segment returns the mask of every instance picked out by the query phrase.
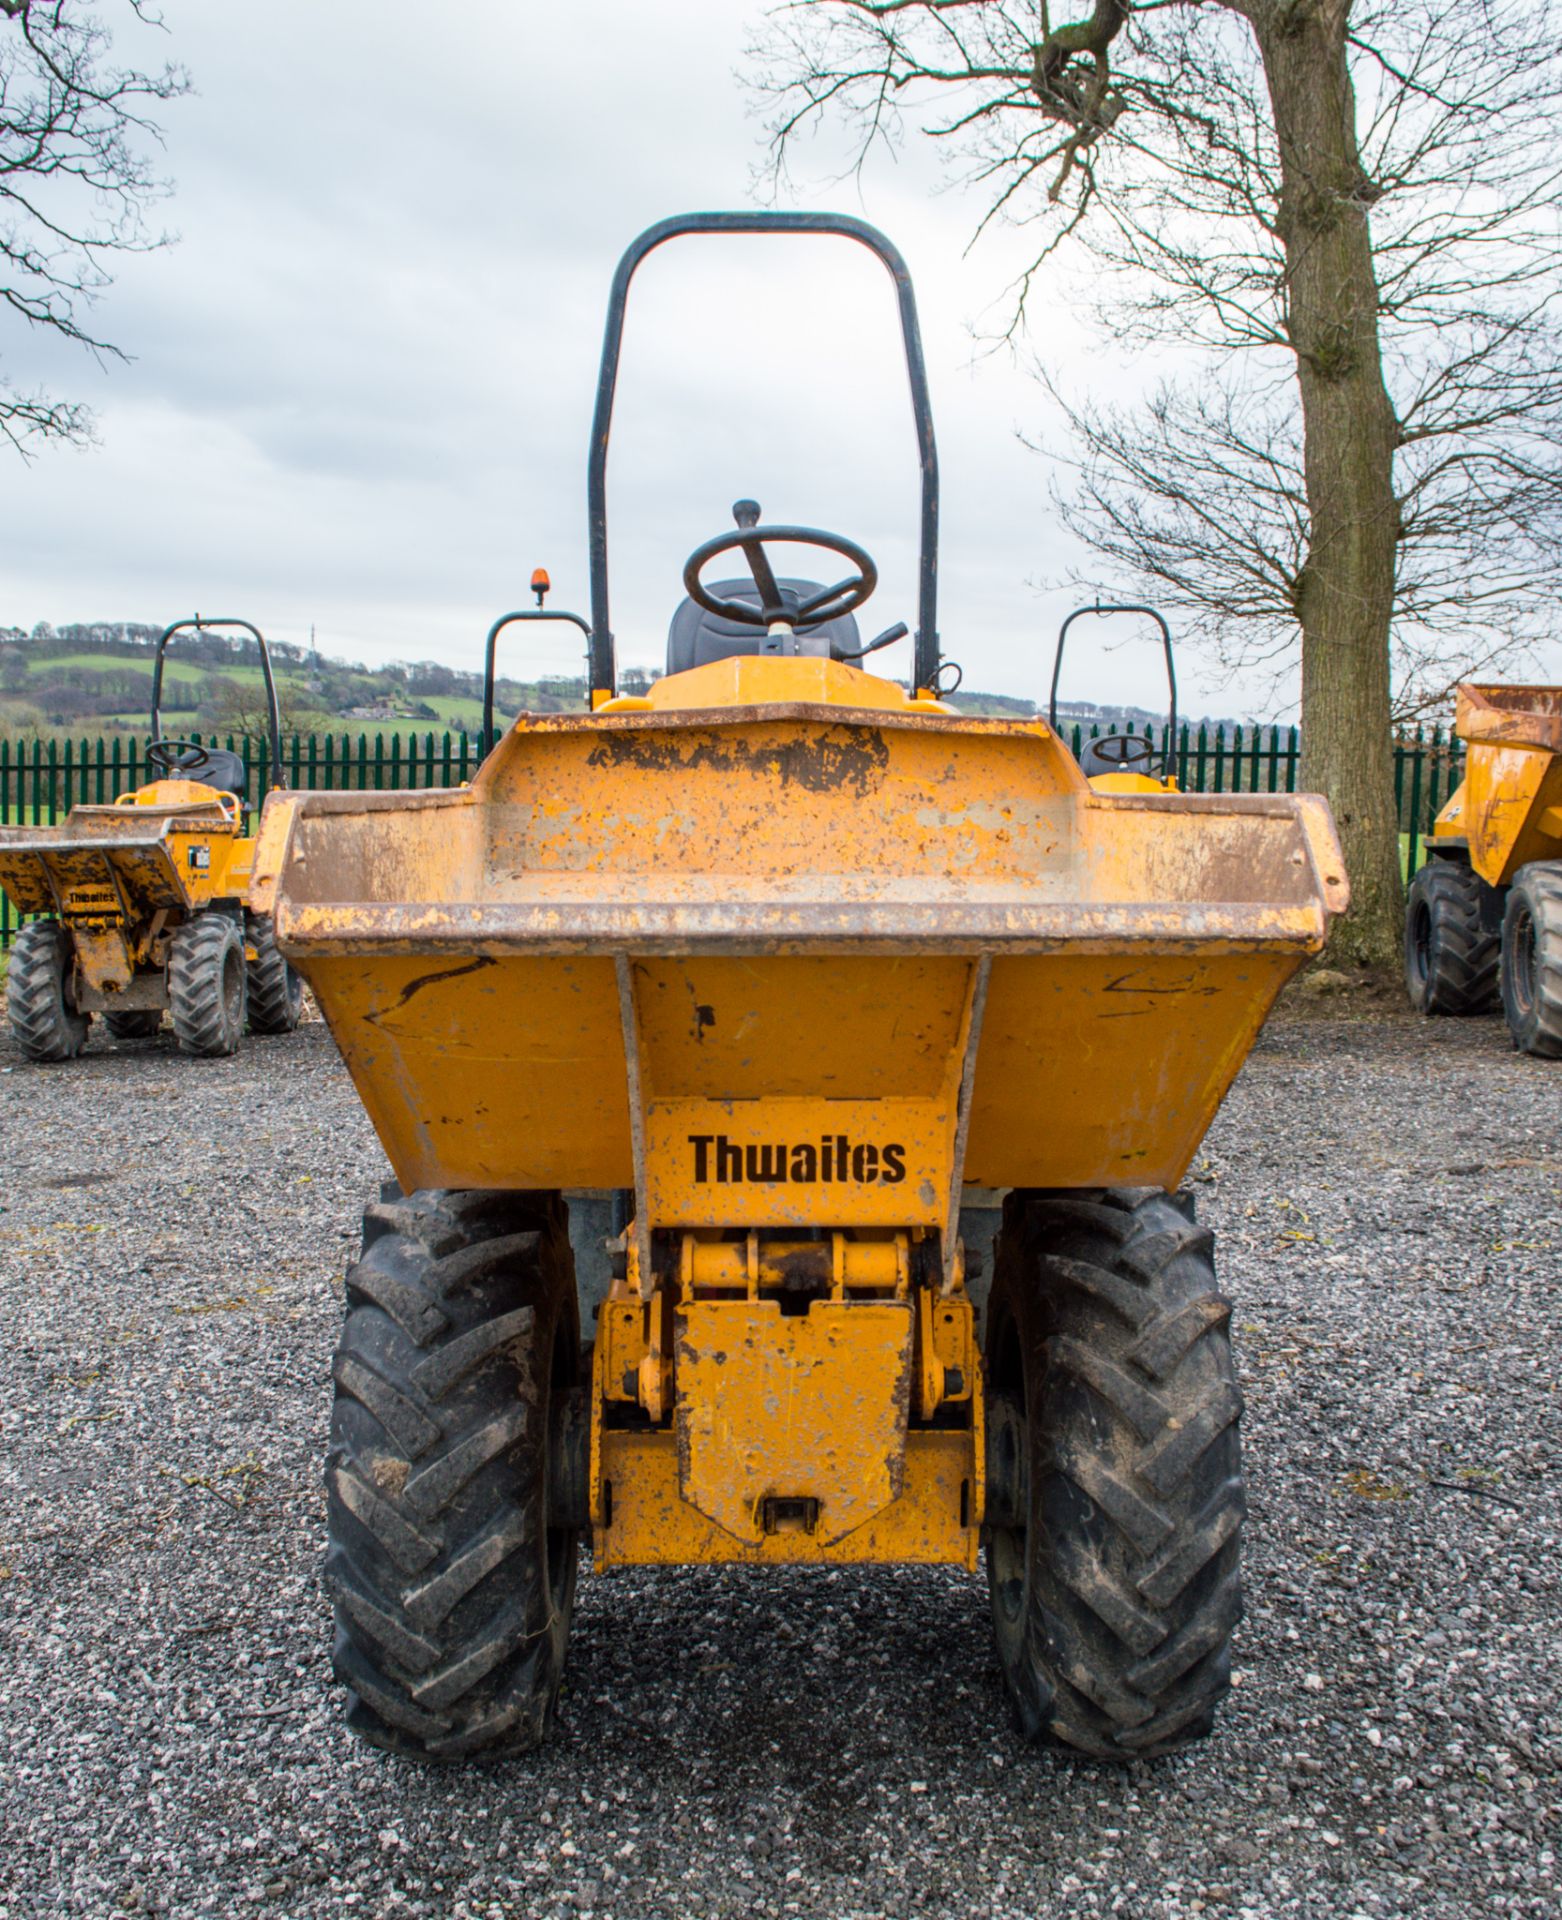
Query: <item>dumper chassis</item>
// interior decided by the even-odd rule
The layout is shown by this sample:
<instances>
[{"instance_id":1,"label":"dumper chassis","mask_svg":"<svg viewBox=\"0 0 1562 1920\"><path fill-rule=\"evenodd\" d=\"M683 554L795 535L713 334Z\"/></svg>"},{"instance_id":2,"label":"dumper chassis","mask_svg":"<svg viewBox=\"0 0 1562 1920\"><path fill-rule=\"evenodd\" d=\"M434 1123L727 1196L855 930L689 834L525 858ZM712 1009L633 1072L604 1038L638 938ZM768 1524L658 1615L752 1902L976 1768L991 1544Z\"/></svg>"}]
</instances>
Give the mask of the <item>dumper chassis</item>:
<instances>
[{"instance_id":1,"label":"dumper chassis","mask_svg":"<svg viewBox=\"0 0 1562 1920\"><path fill-rule=\"evenodd\" d=\"M1517 1049L1540 1058L1562 1058L1562 687L1471 684L1458 689L1455 729L1466 745L1466 776L1435 820L1424 863L1408 889L1405 930L1405 984L1413 1006L1426 1015L1476 1015L1500 1005Z\"/></svg>"},{"instance_id":2,"label":"dumper chassis","mask_svg":"<svg viewBox=\"0 0 1562 1920\"><path fill-rule=\"evenodd\" d=\"M999 1660L1021 1732L1119 1762L1167 1753L1208 1732L1228 1682L1244 1507L1229 1312L1182 1175L1278 991L1323 942L1348 893L1327 806L1309 795L1184 796L1132 739L1090 780L1050 724L963 716L947 703L936 619L938 471L912 290L901 256L875 229L834 215L696 214L653 227L627 250L612 288L590 461L590 712L519 716L460 792L284 795L268 813L255 858L255 896L318 1001L390 1160L395 1181L365 1215L362 1256L349 1271L327 1469L337 1668L354 1728L376 1744L427 1761L525 1750L544 1738L556 1710L579 1543L589 1540L594 1577L635 1565L976 1567L985 1547ZM899 306L921 459L922 545L909 691L861 669L863 656L906 636L901 624L863 644L853 616L875 585L872 557L835 534L766 523L752 500L688 559L664 677L642 698L617 694L608 595L605 465L626 298L638 263L675 235L834 232L867 247L889 270ZM565 1195L613 1201L609 1275L584 1314ZM802 543L840 553L853 570L831 588L778 571L780 551ZM1001 1203L990 1275L972 1222ZM704 566L740 552L751 577L707 582Z\"/></svg>"},{"instance_id":3,"label":"dumper chassis","mask_svg":"<svg viewBox=\"0 0 1562 1920\"><path fill-rule=\"evenodd\" d=\"M0 827L0 885L27 920L13 941L7 980L7 1011L12 1037L26 1057L41 1064L67 1061L82 1053L95 1015L117 1041L152 1039L169 1013L180 1051L205 1058L231 1055L245 1032L277 1035L297 1028L303 983L276 946L269 914L252 912L246 905L253 849L245 763L237 753L163 736L160 711L164 663L170 640L186 629L240 628L256 642L269 704L270 778L281 787L281 749L277 698L265 636L247 621L195 617L167 626L154 647L149 765L156 777L108 805L76 804L59 825Z\"/></svg>"}]
</instances>

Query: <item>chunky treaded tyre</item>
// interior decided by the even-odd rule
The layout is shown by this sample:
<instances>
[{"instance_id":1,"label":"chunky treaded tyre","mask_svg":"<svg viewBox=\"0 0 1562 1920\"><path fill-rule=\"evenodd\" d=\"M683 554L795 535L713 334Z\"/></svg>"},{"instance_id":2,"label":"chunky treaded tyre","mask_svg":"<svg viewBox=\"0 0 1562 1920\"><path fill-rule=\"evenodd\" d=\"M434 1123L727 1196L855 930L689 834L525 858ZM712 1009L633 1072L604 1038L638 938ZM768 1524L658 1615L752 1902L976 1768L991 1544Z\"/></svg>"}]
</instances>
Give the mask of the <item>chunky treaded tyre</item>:
<instances>
[{"instance_id":1,"label":"chunky treaded tyre","mask_svg":"<svg viewBox=\"0 0 1562 1920\"><path fill-rule=\"evenodd\" d=\"M1499 989L1500 933L1496 917L1483 913L1483 895L1490 891L1471 867L1449 858L1432 858L1421 867L1409 886L1406 907L1404 957L1407 993L1416 1010L1427 1015L1465 1015L1486 1012L1495 1006Z\"/></svg>"},{"instance_id":2,"label":"chunky treaded tyre","mask_svg":"<svg viewBox=\"0 0 1562 1920\"><path fill-rule=\"evenodd\" d=\"M13 1038L26 1057L39 1062L59 1062L78 1056L86 1046L91 1017L76 1009L73 984L73 959L69 935L57 920L38 920L21 927L11 947L7 984L7 1014Z\"/></svg>"},{"instance_id":3,"label":"chunky treaded tyre","mask_svg":"<svg viewBox=\"0 0 1562 1920\"><path fill-rule=\"evenodd\" d=\"M274 1035L292 1032L298 1027L302 1013L303 981L276 947L272 918L268 915L246 914L246 936L257 957L248 965L248 1024L251 1034Z\"/></svg>"},{"instance_id":4,"label":"chunky treaded tyre","mask_svg":"<svg viewBox=\"0 0 1562 1920\"><path fill-rule=\"evenodd\" d=\"M171 1015L180 1050L197 1056L216 1057L234 1054L243 1030L245 1016L246 978L244 947L236 921L220 912L205 912L183 923L174 934L167 973Z\"/></svg>"},{"instance_id":5,"label":"chunky treaded tyre","mask_svg":"<svg viewBox=\"0 0 1562 1920\"><path fill-rule=\"evenodd\" d=\"M991 1473L985 1552L999 1658L1021 1731L1106 1760L1131 1761L1165 1753L1210 1733L1217 1705L1229 1686L1229 1640L1240 1615L1239 1536L1245 1513L1237 1425L1241 1409L1227 1330L1230 1307L1216 1290L1209 1232L1192 1223L1191 1204L1158 1191L1012 1194L1005 1205L986 1337Z\"/></svg>"},{"instance_id":6,"label":"chunky treaded tyre","mask_svg":"<svg viewBox=\"0 0 1562 1920\"><path fill-rule=\"evenodd\" d=\"M138 1040L152 1038L160 1032L162 1021L162 1012L156 1008L104 1014L104 1024L109 1034L117 1040Z\"/></svg>"},{"instance_id":7,"label":"chunky treaded tyre","mask_svg":"<svg viewBox=\"0 0 1562 1920\"><path fill-rule=\"evenodd\" d=\"M578 1310L564 1211L554 1195L424 1191L368 1208L362 1257L347 1277L347 1318L334 1366L335 1394L327 1472L330 1542L326 1577L337 1608L335 1674L350 1690L348 1721L365 1739L404 1755L431 1760L531 1749L545 1739L555 1710L574 1595L578 1539L550 1512L550 1456L556 1424L581 1368Z\"/></svg>"},{"instance_id":8,"label":"chunky treaded tyre","mask_svg":"<svg viewBox=\"0 0 1562 1920\"><path fill-rule=\"evenodd\" d=\"M1507 897L1503 930L1501 986L1504 1012L1515 1043L1523 1052L1540 1057L1562 1058L1562 861L1529 864L1518 871Z\"/></svg>"}]
</instances>

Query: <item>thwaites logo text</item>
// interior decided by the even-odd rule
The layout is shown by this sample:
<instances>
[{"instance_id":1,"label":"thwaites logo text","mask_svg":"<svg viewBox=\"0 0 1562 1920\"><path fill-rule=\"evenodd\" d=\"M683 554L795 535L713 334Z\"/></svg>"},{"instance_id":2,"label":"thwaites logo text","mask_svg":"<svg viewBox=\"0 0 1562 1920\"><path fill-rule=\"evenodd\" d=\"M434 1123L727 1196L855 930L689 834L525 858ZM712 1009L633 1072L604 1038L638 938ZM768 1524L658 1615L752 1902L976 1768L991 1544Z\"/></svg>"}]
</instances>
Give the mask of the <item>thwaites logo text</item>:
<instances>
[{"instance_id":1,"label":"thwaites logo text","mask_svg":"<svg viewBox=\"0 0 1562 1920\"><path fill-rule=\"evenodd\" d=\"M693 1149L694 1183L797 1184L899 1184L905 1180L905 1147L899 1143L878 1144L854 1142L845 1134L823 1135L816 1142L751 1144L735 1143L723 1134L687 1136Z\"/></svg>"}]
</instances>

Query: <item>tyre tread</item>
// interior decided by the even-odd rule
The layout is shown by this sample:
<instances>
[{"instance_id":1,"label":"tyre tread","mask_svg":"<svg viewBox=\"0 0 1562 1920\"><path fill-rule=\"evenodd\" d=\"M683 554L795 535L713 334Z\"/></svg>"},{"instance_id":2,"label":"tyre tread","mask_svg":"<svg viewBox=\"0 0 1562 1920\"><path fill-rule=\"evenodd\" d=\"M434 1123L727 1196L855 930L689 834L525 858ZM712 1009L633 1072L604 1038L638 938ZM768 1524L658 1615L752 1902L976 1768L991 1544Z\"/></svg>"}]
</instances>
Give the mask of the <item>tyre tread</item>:
<instances>
[{"instance_id":1,"label":"tyre tread","mask_svg":"<svg viewBox=\"0 0 1562 1920\"><path fill-rule=\"evenodd\" d=\"M7 1016L14 1041L28 1059L42 1063L59 1063L79 1056L86 1044L91 1020L68 1004L65 987L66 971L72 965L68 933L58 920L48 919L27 922L18 931L11 947L7 980Z\"/></svg>"},{"instance_id":2,"label":"tyre tread","mask_svg":"<svg viewBox=\"0 0 1562 1920\"><path fill-rule=\"evenodd\" d=\"M1465 1016L1488 1012L1498 1003L1501 933L1483 918L1482 901L1487 885L1471 866L1450 858L1431 858L1415 874L1407 894L1405 929L1405 967L1407 991L1415 1009L1427 1015ZM1430 951L1425 978L1420 978L1413 950L1415 917L1422 904L1430 915Z\"/></svg>"},{"instance_id":3,"label":"tyre tread","mask_svg":"<svg viewBox=\"0 0 1562 1920\"><path fill-rule=\"evenodd\" d=\"M556 1327L574 1328L574 1292L561 1207L554 1195L417 1193L383 1199L366 1210L363 1255L348 1274L346 1323L335 1367L336 1395L328 1476L332 1541L326 1580L337 1606L336 1672L350 1692L348 1722L367 1740L407 1756L429 1761L526 1749L544 1738L556 1707L568 1610L549 1587L545 1407Z\"/></svg>"},{"instance_id":4,"label":"tyre tread","mask_svg":"<svg viewBox=\"0 0 1562 1920\"><path fill-rule=\"evenodd\" d=\"M1523 1051L1537 1058L1562 1058L1562 861L1532 863L1518 870L1509 896L1508 913L1513 914L1516 896L1527 900L1535 928L1537 972L1535 1005L1532 1020L1521 1019L1513 997L1505 926L1502 983L1503 1008L1515 1042Z\"/></svg>"},{"instance_id":5,"label":"tyre tread","mask_svg":"<svg viewBox=\"0 0 1562 1920\"><path fill-rule=\"evenodd\" d=\"M1207 1734L1229 1682L1229 1639L1241 1615L1239 1547L1245 1512L1237 1434L1242 1406L1229 1351L1229 1304L1214 1286L1211 1234L1194 1222L1187 1198L1149 1190L1071 1194L1016 1193L1009 1198L999 1243L988 1340L1011 1339L1025 1358L1031 1435L1029 1565L1017 1622L999 1652L1018 1722L1024 1733L1122 1763L1169 1752Z\"/></svg>"},{"instance_id":6,"label":"tyre tread","mask_svg":"<svg viewBox=\"0 0 1562 1920\"><path fill-rule=\"evenodd\" d=\"M237 925L225 912L207 910L183 922L174 932L168 966L168 985L171 1019L181 1052L211 1059L234 1054L245 1022L242 996L236 1020L230 1020L222 983L229 949L236 945L243 966L243 944Z\"/></svg>"},{"instance_id":7,"label":"tyre tread","mask_svg":"<svg viewBox=\"0 0 1562 1920\"><path fill-rule=\"evenodd\" d=\"M297 976L276 945L272 916L250 912L246 913L246 940L254 949L256 958L248 963L247 1000L247 1024L251 1035L272 1036L295 1032L302 1016L302 988Z\"/></svg>"}]
</instances>

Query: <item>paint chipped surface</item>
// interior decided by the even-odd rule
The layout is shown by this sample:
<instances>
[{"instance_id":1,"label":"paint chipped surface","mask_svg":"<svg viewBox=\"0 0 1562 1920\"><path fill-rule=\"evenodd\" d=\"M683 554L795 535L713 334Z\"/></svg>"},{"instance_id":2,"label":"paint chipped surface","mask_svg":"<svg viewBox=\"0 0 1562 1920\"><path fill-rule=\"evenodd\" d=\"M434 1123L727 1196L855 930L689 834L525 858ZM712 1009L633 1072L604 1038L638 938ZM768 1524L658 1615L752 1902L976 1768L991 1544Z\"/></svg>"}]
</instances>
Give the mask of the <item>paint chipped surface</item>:
<instances>
[{"instance_id":1,"label":"paint chipped surface","mask_svg":"<svg viewBox=\"0 0 1562 1920\"><path fill-rule=\"evenodd\" d=\"M685 691L663 682L654 710L522 717L462 793L291 795L286 849L277 859L277 938L315 990L398 1173L426 1185L636 1186L656 1225L944 1225L962 1124L969 1177L988 1185L1089 1185L1121 1176L1176 1182L1283 981L1320 948L1347 895L1326 807L1304 795L1095 794L1048 728L913 709L891 687L836 663L748 660L739 671L697 669ZM990 960L989 1003L962 1106L960 1022L974 970ZM701 1136L742 1145L744 1177L703 1192L693 1162ZM809 1180L807 1153L844 1134L864 1178ZM632 1072L624 1006L636 1024Z\"/></svg>"},{"instance_id":2,"label":"paint chipped surface","mask_svg":"<svg viewBox=\"0 0 1562 1920\"><path fill-rule=\"evenodd\" d=\"M675 1429L681 1498L737 1540L755 1546L777 1525L765 1502L781 1502L822 1550L851 1533L898 1498L903 1489L912 1359L912 1315L908 1302L812 1302L806 1315L785 1315L776 1300L695 1300L684 1303L677 1316ZM807 1525L803 1502L816 1510Z\"/></svg>"}]
</instances>

